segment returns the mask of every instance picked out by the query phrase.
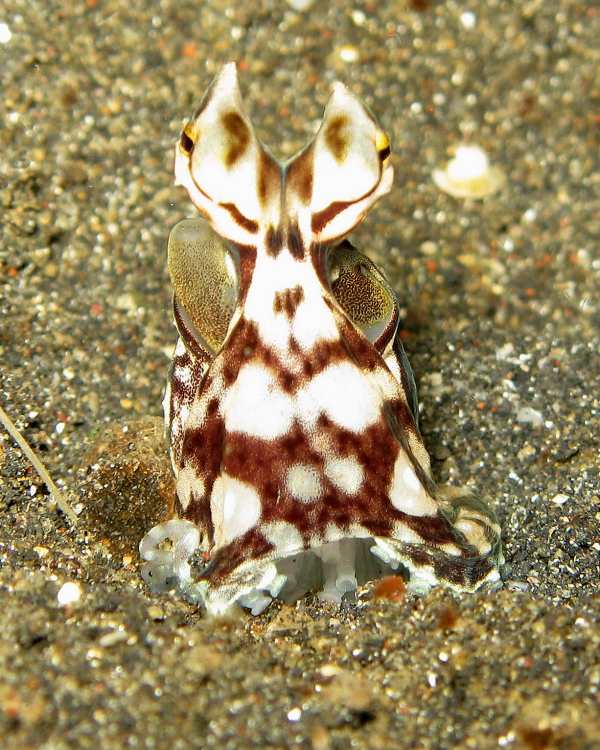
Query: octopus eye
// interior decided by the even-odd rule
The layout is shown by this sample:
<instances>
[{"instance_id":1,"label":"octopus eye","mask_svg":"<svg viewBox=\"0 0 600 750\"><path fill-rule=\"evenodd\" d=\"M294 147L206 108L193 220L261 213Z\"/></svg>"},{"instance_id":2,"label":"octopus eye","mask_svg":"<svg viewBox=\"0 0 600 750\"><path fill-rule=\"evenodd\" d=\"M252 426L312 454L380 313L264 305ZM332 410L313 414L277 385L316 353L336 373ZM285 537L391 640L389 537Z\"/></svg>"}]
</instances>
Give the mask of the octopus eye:
<instances>
[{"instance_id":1,"label":"octopus eye","mask_svg":"<svg viewBox=\"0 0 600 750\"><path fill-rule=\"evenodd\" d=\"M230 322L238 300L238 283L237 258L230 245L212 230L208 222L202 219L186 219L176 225L170 235L168 245L168 265L176 296L176 312L187 331L187 338L191 337L204 349L214 355L220 350L227 334Z\"/></svg>"},{"instance_id":2,"label":"octopus eye","mask_svg":"<svg viewBox=\"0 0 600 750\"><path fill-rule=\"evenodd\" d=\"M391 148L390 141L387 135L382 131L378 131L376 135L376 139L375 143L378 154L381 162L385 162L389 157L391 153Z\"/></svg>"},{"instance_id":3,"label":"octopus eye","mask_svg":"<svg viewBox=\"0 0 600 750\"><path fill-rule=\"evenodd\" d=\"M381 353L387 346L396 333L399 317L398 303L394 293L384 276L371 261L348 242L345 241L331 249L328 259L328 275L332 293L351 321L359 328Z\"/></svg>"},{"instance_id":4,"label":"octopus eye","mask_svg":"<svg viewBox=\"0 0 600 750\"><path fill-rule=\"evenodd\" d=\"M185 152L190 157L195 145L193 139L187 134L185 130L181 134L180 142L180 146L183 152Z\"/></svg>"}]
</instances>

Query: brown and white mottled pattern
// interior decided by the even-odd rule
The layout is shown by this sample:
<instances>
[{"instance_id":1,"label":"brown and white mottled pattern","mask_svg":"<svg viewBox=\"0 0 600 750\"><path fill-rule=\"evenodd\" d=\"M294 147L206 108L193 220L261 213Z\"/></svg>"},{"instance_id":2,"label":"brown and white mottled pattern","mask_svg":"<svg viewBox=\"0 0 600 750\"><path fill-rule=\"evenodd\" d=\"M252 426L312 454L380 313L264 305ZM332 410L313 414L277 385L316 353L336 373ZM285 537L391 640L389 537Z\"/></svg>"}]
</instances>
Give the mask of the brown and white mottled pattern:
<instances>
[{"instance_id":1,"label":"brown and white mottled pattern","mask_svg":"<svg viewBox=\"0 0 600 750\"><path fill-rule=\"evenodd\" d=\"M211 560L201 576L207 601L234 600L271 560L350 537L380 539L414 575L469 591L496 578L501 557L498 524L491 509L467 493L450 502L443 500L432 479L429 460L417 427L415 382L398 336L398 303L382 273L344 239L392 184L389 141L363 103L337 83L318 132L306 149L281 165L260 142L242 108L235 66L229 63L217 76L176 146L175 177L209 221L188 220L174 230L169 247L169 264L175 289L175 318L180 334L164 404L182 516L199 528L202 548Z\"/></svg>"}]
</instances>

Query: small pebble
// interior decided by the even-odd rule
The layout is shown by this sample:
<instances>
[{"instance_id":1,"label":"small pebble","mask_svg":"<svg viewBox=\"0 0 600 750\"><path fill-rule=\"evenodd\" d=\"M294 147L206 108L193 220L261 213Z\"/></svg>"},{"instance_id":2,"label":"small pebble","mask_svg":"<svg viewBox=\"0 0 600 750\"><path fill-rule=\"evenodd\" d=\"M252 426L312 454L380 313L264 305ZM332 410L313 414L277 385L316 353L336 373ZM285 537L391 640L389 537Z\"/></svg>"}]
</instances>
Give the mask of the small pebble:
<instances>
[{"instance_id":1,"label":"small pebble","mask_svg":"<svg viewBox=\"0 0 600 750\"><path fill-rule=\"evenodd\" d=\"M515 350L513 344L509 342L503 346L496 350L496 354L495 355L497 360L500 361L508 360L514 354Z\"/></svg>"},{"instance_id":2,"label":"small pebble","mask_svg":"<svg viewBox=\"0 0 600 750\"><path fill-rule=\"evenodd\" d=\"M301 12L308 10L313 4L315 0L286 0L288 4L292 9L296 11Z\"/></svg>"},{"instance_id":3,"label":"small pebble","mask_svg":"<svg viewBox=\"0 0 600 750\"><path fill-rule=\"evenodd\" d=\"M544 421L542 412L541 412L530 407L521 407L517 412L516 418L519 423L527 423L535 425L542 425Z\"/></svg>"},{"instance_id":4,"label":"small pebble","mask_svg":"<svg viewBox=\"0 0 600 750\"><path fill-rule=\"evenodd\" d=\"M57 277L59 273L59 269L57 263L49 262L44 268L44 275L48 278L53 279Z\"/></svg>"},{"instance_id":5,"label":"small pebble","mask_svg":"<svg viewBox=\"0 0 600 750\"><path fill-rule=\"evenodd\" d=\"M80 585L76 582L67 581L63 584L57 594L57 601L62 607L76 602L81 598L82 591Z\"/></svg>"},{"instance_id":6,"label":"small pebble","mask_svg":"<svg viewBox=\"0 0 600 750\"><path fill-rule=\"evenodd\" d=\"M356 9L352 11L351 17L355 25L360 27L364 25L366 21L366 16L364 12L360 10Z\"/></svg>"},{"instance_id":7,"label":"small pebble","mask_svg":"<svg viewBox=\"0 0 600 750\"><path fill-rule=\"evenodd\" d=\"M460 18L461 22L465 28L470 29L475 28L477 21L476 14L470 11L466 11L461 14Z\"/></svg>"},{"instance_id":8,"label":"small pebble","mask_svg":"<svg viewBox=\"0 0 600 750\"><path fill-rule=\"evenodd\" d=\"M121 643L125 642L129 639L129 635L123 628L118 628L117 630L107 633L99 638L98 645L102 648L110 648Z\"/></svg>"},{"instance_id":9,"label":"small pebble","mask_svg":"<svg viewBox=\"0 0 600 750\"><path fill-rule=\"evenodd\" d=\"M12 34L7 24L5 23L0 23L0 43L5 44L9 42L12 38Z\"/></svg>"},{"instance_id":10,"label":"small pebble","mask_svg":"<svg viewBox=\"0 0 600 750\"><path fill-rule=\"evenodd\" d=\"M355 46L350 45L346 45L341 48L339 54L342 61L349 63L356 62L358 59L358 51Z\"/></svg>"}]
</instances>

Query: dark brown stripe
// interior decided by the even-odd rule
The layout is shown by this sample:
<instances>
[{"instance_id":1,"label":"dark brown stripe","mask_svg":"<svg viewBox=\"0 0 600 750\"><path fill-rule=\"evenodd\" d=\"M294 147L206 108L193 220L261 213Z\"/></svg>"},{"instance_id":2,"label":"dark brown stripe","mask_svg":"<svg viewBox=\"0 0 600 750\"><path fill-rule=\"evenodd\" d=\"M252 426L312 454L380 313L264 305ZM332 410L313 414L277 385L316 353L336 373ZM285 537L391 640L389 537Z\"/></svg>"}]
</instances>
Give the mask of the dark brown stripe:
<instances>
[{"instance_id":1,"label":"dark brown stripe","mask_svg":"<svg viewBox=\"0 0 600 750\"><path fill-rule=\"evenodd\" d=\"M336 216L348 207L364 200L374 192L378 186L381 180L381 169L380 175L372 190L355 200L348 202L334 202L320 212L313 214L311 225L313 233L320 233L325 226Z\"/></svg>"},{"instance_id":2,"label":"dark brown stripe","mask_svg":"<svg viewBox=\"0 0 600 750\"><path fill-rule=\"evenodd\" d=\"M495 566L497 550L482 556L474 555L467 555L459 557L454 557L426 546L420 546L404 544L398 546L399 551L410 559L414 565L421 567L431 566L434 570L437 578L441 581L445 581L460 587L465 590L474 590Z\"/></svg>"},{"instance_id":3,"label":"dark brown stripe","mask_svg":"<svg viewBox=\"0 0 600 750\"><path fill-rule=\"evenodd\" d=\"M200 575L200 579L208 580L214 587L225 583L228 576L230 576L241 563L248 559L257 560L264 557L274 549L272 544L255 528L234 540L215 553L207 567Z\"/></svg>"},{"instance_id":4,"label":"dark brown stripe","mask_svg":"<svg viewBox=\"0 0 600 750\"><path fill-rule=\"evenodd\" d=\"M259 226L257 222L249 219L242 214L233 203L219 203L218 205L228 211L235 222L251 234L257 234Z\"/></svg>"},{"instance_id":5,"label":"dark brown stripe","mask_svg":"<svg viewBox=\"0 0 600 750\"><path fill-rule=\"evenodd\" d=\"M327 224L331 222L334 217L358 201L354 201L350 202L334 202L319 213L313 214L311 224L312 231L316 234L320 233ZM359 199L362 200L364 196Z\"/></svg>"},{"instance_id":6,"label":"dark brown stripe","mask_svg":"<svg viewBox=\"0 0 600 750\"><path fill-rule=\"evenodd\" d=\"M314 175L313 165L314 155L314 142L306 149L290 164L285 176L286 190L286 195L291 192L295 198L305 205L309 205L312 196Z\"/></svg>"},{"instance_id":7,"label":"dark brown stripe","mask_svg":"<svg viewBox=\"0 0 600 750\"><path fill-rule=\"evenodd\" d=\"M283 245L283 233L281 227L275 227L271 226L267 231L265 238L265 244L267 255L274 258L278 256L282 249Z\"/></svg>"},{"instance_id":8,"label":"dark brown stripe","mask_svg":"<svg viewBox=\"0 0 600 750\"><path fill-rule=\"evenodd\" d=\"M288 248L290 253L295 259L300 260L305 257L305 250L301 235L297 225L293 225L289 228L288 235Z\"/></svg>"},{"instance_id":9,"label":"dark brown stripe","mask_svg":"<svg viewBox=\"0 0 600 750\"><path fill-rule=\"evenodd\" d=\"M276 200L281 191L282 179L282 174L281 165L263 148L262 143L259 152L259 161L257 181L257 192L260 204L263 209L266 209L268 205Z\"/></svg>"}]
</instances>

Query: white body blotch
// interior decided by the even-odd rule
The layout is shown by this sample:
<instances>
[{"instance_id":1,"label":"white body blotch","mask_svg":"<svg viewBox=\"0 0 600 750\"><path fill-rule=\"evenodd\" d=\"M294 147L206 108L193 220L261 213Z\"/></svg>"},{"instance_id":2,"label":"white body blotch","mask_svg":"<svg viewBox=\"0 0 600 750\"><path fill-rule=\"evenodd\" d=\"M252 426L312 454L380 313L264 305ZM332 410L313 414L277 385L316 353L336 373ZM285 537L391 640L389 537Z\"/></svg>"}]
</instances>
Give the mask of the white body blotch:
<instances>
[{"instance_id":1,"label":"white body blotch","mask_svg":"<svg viewBox=\"0 0 600 750\"><path fill-rule=\"evenodd\" d=\"M272 544L273 544L279 555L290 554L300 551L304 548L304 543L300 533L293 524L282 521L268 523L263 525L260 530L264 537Z\"/></svg>"},{"instance_id":2,"label":"white body blotch","mask_svg":"<svg viewBox=\"0 0 600 750\"><path fill-rule=\"evenodd\" d=\"M318 297L314 295L308 299L304 299L297 308L292 323L292 334L302 350L309 351L317 342L325 340L335 340L339 335L333 316L330 310L325 304L320 293Z\"/></svg>"},{"instance_id":3,"label":"white body blotch","mask_svg":"<svg viewBox=\"0 0 600 750\"><path fill-rule=\"evenodd\" d=\"M178 472L177 481L177 495L184 511L186 510L192 499L192 494L198 500L204 497L205 491L205 483L192 466L186 466Z\"/></svg>"},{"instance_id":4,"label":"white body blotch","mask_svg":"<svg viewBox=\"0 0 600 750\"><path fill-rule=\"evenodd\" d=\"M437 506L434 500L429 496L416 474L414 468L403 450L400 450L394 467L394 471L389 494L390 499L394 507L403 512L415 516L432 516L437 514Z\"/></svg>"},{"instance_id":5,"label":"white body blotch","mask_svg":"<svg viewBox=\"0 0 600 750\"><path fill-rule=\"evenodd\" d=\"M454 557L459 557L463 554L460 548L453 544L447 543L448 544L439 545L438 547L439 551Z\"/></svg>"},{"instance_id":6,"label":"white body blotch","mask_svg":"<svg viewBox=\"0 0 600 750\"><path fill-rule=\"evenodd\" d=\"M190 366L186 367L178 364L177 369L177 379L184 385L191 386L192 382L192 373L193 369L190 361ZM172 356L173 359L178 358L180 359L188 354L187 353L183 339L179 338Z\"/></svg>"},{"instance_id":7,"label":"white body blotch","mask_svg":"<svg viewBox=\"0 0 600 750\"><path fill-rule=\"evenodd\" d=\"M211 512L214 528L215 548L222 546L241 536L254 527L259 522L261 515L261 503L259 495L254 488L250 485L230 477L226 474L222 474L214 483L211 498Z\"/></svg>"},{"instance_id":8,"label":"white body blotch","mask_svg":"<svg viewBox=\"0 0 600 750\"><path fill-rule=\"evenodd\" d=\"M295 464L288 469L286 475L286 487L289 493L297 500L301 502L308 503L316 501L322 495L322 484L318 473L313 467L302 464Z\"/></svg>"},{"instance_id":9,"label":"white body blotch","mask_svg":"<svg viewBox=\"0 0 600 750\"><path fill-rule=\"evenodd\" d=\"M384 360L389 369L382 367L378 367L373 371L369 372L368 376L373 386L378 388L386 400L392 400L399 397L406 404L406 395L401 385L401 374L399 366L392 356Z\"/></svg>"},{"instance_id":10,"label":"white body blotch","mask_svg":"<svg viewBox=\"0 0 600 750\"><path fill-rule=\"evenodd\" d=\"M393 538L392 536L394 542L400 542L413 545L420 546L424 544L423 538L415 531L403 523L397 521L394 525Z\"/></svg>"},{"instance_id":11,"label":"white body blotch","mask_svg":"<svg viewBox=\"0 0 600 750\"><path fill-rule=\"evenodd\" d=\"M294 414L294 401L282 391L268 369L248 363L241 369L237 380L222 403L221 410L225 420L225 427L228 432L241 432L253 437L271 440L288 433L291 427Z\"/></svg>"},{"instance_id":12,"label":"white body blotch","mask_svg":"<svg viewBox=\"0 0 600 750\"><path fill-rule=\"evenodd\" d=\"M353 523L346 527L342 527L332 522L331 522L326 525L324 533L319 541L323 544L331 542L336 542L343 539L368 538L371 536L371 532L361 525L357 523Z\"/></svg>"},{"instance_id":13,"label":"white body blotch","mask_svg":"<svg viewBox=\"0 0 600 750\"><path fill-rule=\"evenodd\" d=\"M353 495L357 493L363 481L364 473L363 468L357 460L352 458L328 460L325 466L325 473L327 477L337 488L350 495Z\"/></svg>"},{"instance_id":14,"label":"white body blotch","mask_svg":"<svg viewBox=\"0 0 600 750\"><path fill-rule=\"evenodd\" d=\"M190 414L191 409L190 402L182 401L181 399L178 412L177 417L181 426L181 429L184 430L188 419Z\"/></svg>"},{"instance_id":15,"label":"white body blotch","mask_svg":"<svg viewBox=\"0 0 600 750\"><path fill-rule=\"evenodd\" d=\"M301 419L314 422L322 412L340 427L356 432L360 432L379 420L381 413L380 405L381 401L379 393L368 386L368 381L352 362L341 362L327 367L311 379L307 386L298 393Z\"/></svg>"}]
</instances>

